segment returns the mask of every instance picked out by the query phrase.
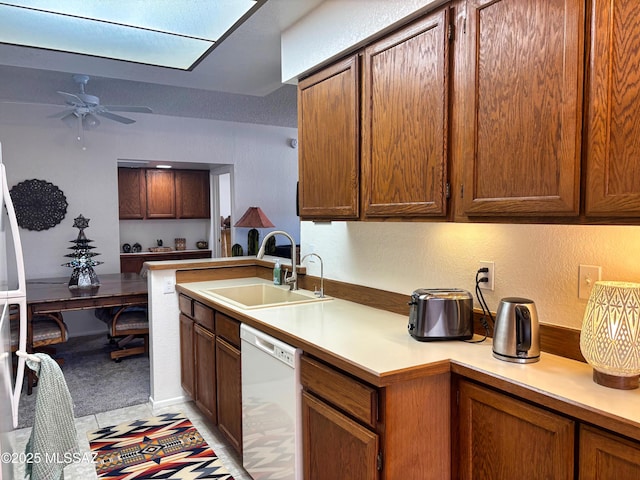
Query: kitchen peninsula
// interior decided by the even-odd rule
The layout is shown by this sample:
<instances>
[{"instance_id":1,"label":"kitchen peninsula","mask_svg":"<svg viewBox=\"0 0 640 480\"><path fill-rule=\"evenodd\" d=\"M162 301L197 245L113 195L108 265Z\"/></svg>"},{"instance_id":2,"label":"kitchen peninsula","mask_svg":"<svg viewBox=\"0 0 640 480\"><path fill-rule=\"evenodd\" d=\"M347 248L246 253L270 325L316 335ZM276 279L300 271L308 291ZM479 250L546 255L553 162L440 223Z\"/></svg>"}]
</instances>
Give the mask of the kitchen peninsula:
<instances>
[{"instance_id":1,"label":"kitchen peninsula","mask_svg":"<svg viewBox=\"0 0 640 480\"><path fill-rule=\"evenodd\" d=\"M165 293L176 280L179 293L223 315L248 324L303 350L303 379L307 432L313 431L313 442L326 440L318 430L324 425L318 419L339 418L372 436L377 444L367 478L385 478L425 478L471 478L478 458L489 448L497 449L489 458L494 466L508 469L523 458L513 455L513 449L499 450L515 443L509 436L524 429L523 437L532 434L526 448L528 458L540 458L539 474L546 472L553 478L573 478L574 464L586 471L597 452L618 461L631 455L637 470L640 447L640 391L619 391L593 384L591 367L583 363L543 352L540 363L526 365L506 363L492 357L490 343L440 342L421 343L408 336L406 316L339 298L339 292L327 291L335 299L323 302L248 310L206 297L200 290L211 287L265 281L270 278L272 262L243 257L231 260L192 261L183 263L148 263L151 317L151 399L154 404L169 404L181 400L178 293ZM347 406L336 409L329 393L322 390L318 374L374 393L369 407L374 414L365 420ZM479 440L497 425L504 425L505 442L494 446ZM305 462L313 461L314 443L306 443ZM301 269L301 287L312 289L305 274ZM475 413L484 409L495 417L474 417ZM578 454L574 454L574 445L579 445ZM487 431L478 432L478 424Z\"/></svg>"}]
</instances>

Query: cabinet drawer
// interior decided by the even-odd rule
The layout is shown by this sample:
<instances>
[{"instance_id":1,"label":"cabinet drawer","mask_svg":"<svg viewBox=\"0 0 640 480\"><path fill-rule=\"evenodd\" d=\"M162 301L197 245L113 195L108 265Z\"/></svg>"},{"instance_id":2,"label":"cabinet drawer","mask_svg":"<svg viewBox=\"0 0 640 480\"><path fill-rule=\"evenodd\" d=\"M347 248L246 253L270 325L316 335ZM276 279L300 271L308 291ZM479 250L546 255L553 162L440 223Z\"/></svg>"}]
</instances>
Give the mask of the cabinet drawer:
<instances>
[{"instance_id":1,"label":"cabinet drawer","mask_svg":"<svg viewBox=\"0 0 640 480\"><path fill-rule=\"evenodd\" d=\"M193 318L193 302L191 298L183 294L179 294L179 308L180 312L188 316L189 317Z\"/></svg>"},{"instance_id":2,"label":"cabinet drawer","mask_svg":"<svg viewBox=\"0 0 640 480\"><path fill-rule=\"evenodd\" d=\"M315 360L302 356L301 361L301 383L304 388L313 392L320 397L373 428L376 426L378 402L377 390L335 370Z\"/></svg>"},{"instance_id":3,"label":"cabinet drawer","mask_svg":"<svg viewBox=\"0 0 640 480\"><path fill-rule=\"evenodd\" d=\"M240 346L240 322L217 311L215 315L216 327L216 334L224 339L237 348Z\"/></svg>"},{"instance_id":4,"label":"cabinet drawer","mask_svg":"<svg viewBox=\"0 0 640 480\"><path fill-rule=\"evenodd\" d=\"M193 317L196 322L211 331L212 333L215 332L214 314L214 310L207 306L196 301L193 301Z\"/></svg>"}]
</instances>

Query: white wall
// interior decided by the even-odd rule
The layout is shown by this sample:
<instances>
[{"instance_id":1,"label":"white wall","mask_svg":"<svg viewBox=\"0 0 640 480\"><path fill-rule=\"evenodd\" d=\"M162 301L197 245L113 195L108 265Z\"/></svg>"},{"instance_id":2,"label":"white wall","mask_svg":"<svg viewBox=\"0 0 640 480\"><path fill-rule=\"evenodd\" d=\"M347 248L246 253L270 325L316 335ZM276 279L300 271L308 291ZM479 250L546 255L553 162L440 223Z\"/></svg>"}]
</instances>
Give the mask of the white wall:
<instances>
[{"instance_id":1,"label":"white wall","mask_svg":"<svg viewBox=\"0 0 640 480\"><path fill-rule=\"evenodd\" d=\"M415 16L421 12L446 2L443 0L325 0L318 7L282 33L281 42L281 73L282 81L294 83L298 77L330 59L334 59L344 51L363 44L371 37L399 22Z\"/></svg>"},{"instance_id":2,"label":"white wall","mask_svg":"<svg viewBox=\"0 0 640 480\"><path fill-rule=\"evenodd\" d=\"M120 245L127 243L131 245L138 243L142 246L142 251L148 251L148 247L156 247L158 239L162 240L163 246L175 248L175 238L186 238L186 248L189 250L196 250L196 242L201 240L208 241L209 237L210 220L200 219L167 220L163 219L152 219L150 220L122 220L119 222L120 234Z\"/></svg>"},{"instance_id":3,"label":"white wall","mask_svg":"<svg viewBox=\"0 0 640 480\"><path fill-rule=\"evenodd\" d=\"M325 277L410 295L416 288L459 287L474 292L476 272L480 261L495 261L495 291L483 291L490 308L495 311L501 298L512 296L521 296L535 300L541 322L575 328L581 327L586 301L578 298L578 268L580 264L603 266L602 279L640 282L640 226L509 225L505 224L339 222L320 224L302 222L302 236L301 255L314 251L323 258ZM311 274L319 275L319 264L307 264Z\"/></svg>"},{"instance_id":4,"label":"white wall","mask_svg":"<svg viewBox=\"0 0 640 480\"><path fill-rule=\"evenodd\" d=\"M69 204L67 214L62 223L51 229L38 232L21 229L26 271L28 279L70 275L71 269L61 266L78 232L73 226L73 219L81 213L91 221L85 233L100 254L96 259L105 263L95 268L97 274L119 272L120 235L119 231L117 185L117 160L123 158L135 160L160 159L173 162L220 163L234 165L235 196L232 200L232 217L239 218L250 205L261 205L276 227L289 231L295 238L299 239L299 221L295 214L295 192L297 177L297 150L289 148L288 139L296 136L296 129L152 115L130 115L138 121L130 126L103 120L98 129L86 133L86 150L82 150L75 138L75 132L58 119L46 117L60 109L56 107L4 104L0 108L0 139L10 187L24 180L36 178L54 183L63 191ZM70 325L70 334L75 335L90 323L78 321L79 325ZM162 234L171 246L176 234L155 232L152 238ZM104 325L94 323L90 328L104 332ZM246 233L237 238L246 248ZM68 313L64 319L74 319L75 315Z\"/></svg>"}]
</instances>

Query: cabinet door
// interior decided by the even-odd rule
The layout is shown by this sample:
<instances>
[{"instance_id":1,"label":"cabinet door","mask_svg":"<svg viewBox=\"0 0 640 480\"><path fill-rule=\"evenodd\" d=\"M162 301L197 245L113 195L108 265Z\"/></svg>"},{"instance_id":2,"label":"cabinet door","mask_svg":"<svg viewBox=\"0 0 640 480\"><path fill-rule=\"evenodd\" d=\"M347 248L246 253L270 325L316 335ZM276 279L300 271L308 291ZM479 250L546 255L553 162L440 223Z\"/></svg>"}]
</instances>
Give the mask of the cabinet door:
<instances>
[{"instance_id":1,"label":"cabinet door","mask_svg":"<svg viewBox=\"0 0 640 480\"><path fill-rule=\"evenodd\" d=\"M118 168L118 185L119 219L141 219L145 218L146 212L146 188L145 171L142 169L122 168Z\"/></svg>"},{"instance_id":2,"label":"cabinet door","mask_svg":"<svg viewBox=\"0 0 640 480\"><path fill-rule=\"evenodd\" d=\"M302 399L303 461L304 479L309 480L332 480L339 479L362 480L374 480L378 479L377 456L379 449L379 439L378 435L350 419L307 393L303 391Z\"/></svg>"},{"instance_id":3,"label":"cabinet door","mask_svg":"<svg viewBox=\"0 0 640 480\"><path fill-rule=\"evenodd\" d=\"M210 216L210 194L209 171L192 170L192 171L175 171L177 218L204 218L208 219Z\"/></svg>"},{"instance_id":4,"label":"cabinet door","mask_svg":"<svg viewBox=\"0 0 640 480\"><path fill-rule=\"evenodd\" d=\"M180 314L180 346L181 368L181 383L182 387L192 399L195 398L195 370L194 333L194 322L184 314Z\"/></svg>"},{"instance_id":5,"label":"cabinet door","mask_svg":"<svg viewBox=\"0 0 640 480\"><path fill-rule=\"evenodd\" d=\"M144 258L139 256L121 255L120 258L120 269L121 273L140 273L145 260Z\"/></svg>"},{"instance_id":6,"label":"cabinet door","mask_svg":"<svg viewBox=\"0 0 640 480\"><path fill-rule=\"evenodd\" d=\"M237 452L241 454L242 446L242 428L241 363L240 350L221 339L216 337L216 361L217 391L218 427Z\"/></svg>"},{"instance_id":7,"label":"cabinet door","mask_svg":"<svg viewBox=\"0 0 640 480\"><path fill-rule=\"evenodd\" d=\"M585 195L585 211L587 215L640 216L640 144L637 140L640 136L640 81L638 67L640 60L640 3L634 0L593 0L592 4L591 27L591 43L589 64L587 134L587 183Z\"/></svg>"},{"instance_id":8,"label":"cabinet door","mask_svg":"<svg viewBox=\"0 0 640 480\"><path fill-rule=\"evenodd\" d=\"M443 216L446 212L448 94L448 10L441 10L368 47L364 53L363 84L362 173L364 215L368 217L387 216L402 217L425 216Z\"/></svg>"},{"instance_id":9,"label":"cabinet door","mask_svg":"<svg viewBox=\"0 0 640 480\"><path fill-rule=\"evenodd\" d=\"M574 467L574 422L558 415L480 386L461 380L459 384L458 439L459 457L458 466L460 479L486 480L511 480L515 478L567 480L573 479Z\"/></svg>"},{"instance_id":10,"label":"cabinet door","mask_svg":"<svg viewBox=\"0 0 640 480\"><path fill-rule=\"evenodd\" d=\"M352 56L300 82L298 92L299 178L299 213L303 219L354 219L358 217L359 211L359 82L358 56Z\"/></svg>"},{"instance_id":11,"label":"cabinet door","mask_svg":"<svg viewBox=\"0 0 640 480\"><path fill-rule=\"evenodd\" d=\"M199 408L212 422L217 423L216 393L215 348L215 335L199 325L195 323L194 328L195 370L195 388L196 392L195 399L196 403Z\"/></svg>"},{"instance_id":12,"label":"cabinet door","mask_svg":"<svg viewBox=\"0 0 640 480\"><path fill-rule=\"evenodd\" d=\"M176 218L175 186L174 172L163 170L150 170L146 170L147 218Z\"/></svg>"},{"instance_id":13,"label":"cabinet door","mask_svg":"<svg viewBox=\"0 0 640 480\"><path fill-rule=\"evenodd\" d=\"M640 479L640 444L623 439L587 426L581 426L580 433L580 451L579 480L607 480Z\"/></svg>"},{"instance_id":14,"label":"cabinet door","mask_svg":"<svg viewBox=\"0 0 640 480\"><path fill-rule=\"evenodd\" d=\"M462 126L464 177L458 191L463 201L464 214L470 215L554 215L577 215L579 211L580 163L581 148L584 0L469 0L468 5L465 40L467 55L463 82L465 112Z\"/></svg>"}]
</instances>

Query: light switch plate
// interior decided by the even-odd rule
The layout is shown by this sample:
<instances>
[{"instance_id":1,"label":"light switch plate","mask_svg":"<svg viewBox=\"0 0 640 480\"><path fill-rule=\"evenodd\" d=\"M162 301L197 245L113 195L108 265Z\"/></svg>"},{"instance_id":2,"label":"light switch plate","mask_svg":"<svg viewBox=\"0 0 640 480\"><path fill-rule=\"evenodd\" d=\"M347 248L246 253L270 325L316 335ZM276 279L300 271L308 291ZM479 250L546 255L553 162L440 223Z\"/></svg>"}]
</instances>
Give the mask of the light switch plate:
<instances>
[{"instance_id":1,"label":"light switch plate","mask_svg":"<svg viewBox=\"0 0 640 480\"><path fill-rule=\"evenodd\" d=\"M166 294L171 294L175 292L175 282L173 279L169 278L165 279L163 293Z\"/></svg>"},{"instance_id":2,"label":"light switch plate","mask_svg":"<svg viewBox=\"0 0 640 480\"><path fill-rule=\"evenodd\" d=\"M585 265L579 265L579 278L578 295L580 299L588 299L594 284L596 281L601 280L601 266Z\"/></svg>"}]
</instances>

